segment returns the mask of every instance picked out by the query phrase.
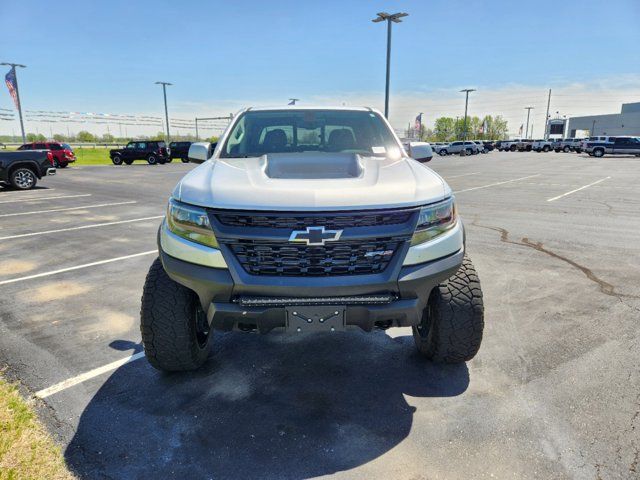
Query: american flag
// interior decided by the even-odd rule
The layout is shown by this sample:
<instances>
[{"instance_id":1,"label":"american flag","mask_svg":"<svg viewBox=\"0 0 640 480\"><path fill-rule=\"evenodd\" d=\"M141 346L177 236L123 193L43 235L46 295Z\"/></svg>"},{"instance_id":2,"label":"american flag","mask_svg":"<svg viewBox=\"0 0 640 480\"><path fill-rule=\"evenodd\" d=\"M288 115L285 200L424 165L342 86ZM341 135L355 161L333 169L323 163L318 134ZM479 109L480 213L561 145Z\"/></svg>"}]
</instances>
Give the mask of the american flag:
<instances>
[{"instance_id":1,"label":"american flag","mask_svg":"<svg viewBox=\"0 0 640 480\"><path fill-rule=\"evenodd\" d=\"M422 113L419 113L415 120L415 124L414 129L415 127L415 132L418 136L421 134L422 126Z\"/></svg>"},{"instance_id":2,"label":"american flag","mask_svg":"<svg viewBox=\"0 0 640 480\"><path fill-rule=\"evenodd\" d=\"M15 106L19 111L20 107L19 102L17 94L17 85L16 80L15 67L12 67L10 71L6 74L5 78L5 82L14 101Z\"/></svg>"}]
</instances>

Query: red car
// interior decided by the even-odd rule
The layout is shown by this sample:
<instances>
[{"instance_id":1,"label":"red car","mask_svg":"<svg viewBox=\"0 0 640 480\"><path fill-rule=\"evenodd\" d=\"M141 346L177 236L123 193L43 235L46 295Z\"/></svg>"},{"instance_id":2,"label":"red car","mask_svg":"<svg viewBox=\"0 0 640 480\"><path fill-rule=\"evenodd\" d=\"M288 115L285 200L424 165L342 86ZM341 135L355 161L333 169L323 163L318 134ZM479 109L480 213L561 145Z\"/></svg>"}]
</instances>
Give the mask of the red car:
<instances>
[{"instance_id":1,"label":"red car","mask_svg":"<svg viewBox=\"0 0 640 480\"><path fill-rule=\"evenodd\" d=\"M57 168L65 168L70 163L76 162L76 158L71 146L65 143L55 142L34 142L25 144L19 147L18 150L48 150L52 152L53 158L53 166Z\"/></svg>"}]
</instances>

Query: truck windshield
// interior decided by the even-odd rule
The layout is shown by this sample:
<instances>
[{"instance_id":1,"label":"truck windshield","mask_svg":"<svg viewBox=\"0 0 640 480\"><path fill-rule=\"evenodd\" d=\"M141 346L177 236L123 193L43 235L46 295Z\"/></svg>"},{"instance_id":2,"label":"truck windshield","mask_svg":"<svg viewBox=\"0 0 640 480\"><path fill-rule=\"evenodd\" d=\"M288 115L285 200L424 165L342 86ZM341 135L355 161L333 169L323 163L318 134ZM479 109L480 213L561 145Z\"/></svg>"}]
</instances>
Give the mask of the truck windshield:
<instances>
[{"instance_id":1,"label":"truck windshield","mask_svg":"<svg viewBox=\"0 0 640 480\"><path fill-rule=\"evenodd\" d=\"M253 157L271 153L317 152L346 152L367 155L387 155L392 152L396 154L400 152L400 147L387 125L378 114L370 111L332 110L266 110L244 112L235 124L227 139L220 156L224 158L236 158Z\"/></svg>"}]
</instances>

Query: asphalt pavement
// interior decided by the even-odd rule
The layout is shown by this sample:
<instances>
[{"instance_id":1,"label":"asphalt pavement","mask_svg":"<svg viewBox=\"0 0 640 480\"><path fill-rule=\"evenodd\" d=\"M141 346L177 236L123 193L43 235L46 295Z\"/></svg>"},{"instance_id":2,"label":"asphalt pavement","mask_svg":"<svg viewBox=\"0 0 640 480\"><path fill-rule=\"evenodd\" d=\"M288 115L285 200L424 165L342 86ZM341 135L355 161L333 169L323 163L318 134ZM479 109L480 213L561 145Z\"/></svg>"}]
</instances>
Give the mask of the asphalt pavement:
<instances>
[{"instance_id":1,"label":"asphalt pavement","mask_svg":"<svg viewBox=\"0 0 640 480\"><path fill-rule=\"evenodd\" d=\"M172 189L191 164L71 167L41 181L40 188L26 192L0 190L0 363L36 402L40 416L61 446L70 468L82 479L195 478L297 479L332 475L340 479L387 478L411 480L449 478L640 478L640 241L640 159L631 157L595 158L572 153L494 153L467 157L436 157L429 165L450 183L466 226L468 251L480 275L485 301L485 337L479 353L470 363L453 366L434 365L416 354L409 329L295 337L280 334L216 333L209 361L198 372L167 375L152 369L141 353L138 313L145 274L156 255L156 232Z\"/></svg>"}]
</instances>

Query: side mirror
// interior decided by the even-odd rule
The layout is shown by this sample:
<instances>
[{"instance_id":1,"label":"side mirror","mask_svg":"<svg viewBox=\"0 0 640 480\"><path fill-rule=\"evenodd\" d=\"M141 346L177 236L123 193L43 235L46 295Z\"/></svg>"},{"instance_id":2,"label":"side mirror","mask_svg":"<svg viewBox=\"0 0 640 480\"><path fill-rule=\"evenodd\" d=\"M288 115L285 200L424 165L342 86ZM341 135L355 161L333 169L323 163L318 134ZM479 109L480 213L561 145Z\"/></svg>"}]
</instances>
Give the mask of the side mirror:
<instances>
[{"instance_id":1,"label":"side mirror","mask_svg":"<svg viewBox=\"0 0 640 480\"><path fill-rule=\"evenodd\" d=\"M432 148L429 143L425 142L409 142L409 155L414 159L420 162L427 162L431 160L433 156L433 152Z\"/></svg>"},{"instance_id":2,"label":"side mirror","mask_svg":"<svg viewBox=\"0 0 640 480\"><path fill-rule=\"evenodd\" d=\"M188 156L189 161L193 163L198 163L198 164L206 162L210 158L211 154L211 144L207 142L200 142L198 143L194 143L189 147Z\"/></svg>"}]
</instances>

